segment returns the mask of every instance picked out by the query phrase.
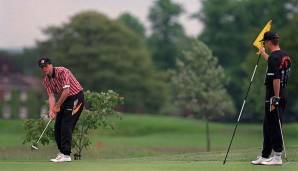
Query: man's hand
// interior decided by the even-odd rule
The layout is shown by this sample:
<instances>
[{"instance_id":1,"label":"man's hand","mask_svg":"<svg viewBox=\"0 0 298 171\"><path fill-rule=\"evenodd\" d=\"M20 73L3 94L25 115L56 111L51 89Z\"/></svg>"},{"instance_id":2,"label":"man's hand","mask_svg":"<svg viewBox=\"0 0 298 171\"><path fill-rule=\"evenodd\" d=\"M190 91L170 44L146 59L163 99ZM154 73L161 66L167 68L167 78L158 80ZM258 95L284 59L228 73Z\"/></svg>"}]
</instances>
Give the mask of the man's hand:
<instances>
[{"instance_id":1,"label":"man's hand","mask_svg":"<svg viewBox=\"0 0 298 171\"><path fill-rule=\"evenodd\" d=\"M279 106L280 97L274 96L272 98L272 105L277 106L275 107Z\"/></svg>"},{"instance_id":2,"label":"man's hand","mask_svg":"<svg viewBox=\"0 0 298 171\"><path fill-rule=\"evenodd\" d=\"M272 111L277 107L279 106L280 98L281 97L274 96L270 99L271 109L270 107L271 110L269 111Z\"/></svg>"},{"instance_id":3,"label":"man's hand","mask_svg":"<svg viewBox=\"0 0 298 171\"><path fill-rule=\"evenodd\" d=\"M56 113L55 113L51 111L50 110L49 115L50 119L54 120L56 117Z\"/></svg>"},{"instance_id":4,"label":"man's hand","mask_svg":"<svg viewBox=\"0 0 298 171\"><path fill-rule=\"evenodd\" d=\"M267 62L269 57L269 56L266 52L264 47L261 47L257 53L255 54L263 56L263 57Z\"/></svg>"},{"instance_id":5,"label":"man's hand","mask_svg":"<svg viewBox=\"0 0 298 171\"><path fill-rule=\"evenodd\" d=\"M53 108L53 112L56 113L60 111L60 106L61 105L55 104Z\"/></svg>"},{"instance_id":6,"label":"man's hand","mask_svg":"<svg viewBox=\"0 0 298 171\"><path fill-rule=\"evenodd\" d=\"M262 46L256 54L259 55L263 55L265 52L265 48L263 47Z\"/></svg>"}]
</instances>

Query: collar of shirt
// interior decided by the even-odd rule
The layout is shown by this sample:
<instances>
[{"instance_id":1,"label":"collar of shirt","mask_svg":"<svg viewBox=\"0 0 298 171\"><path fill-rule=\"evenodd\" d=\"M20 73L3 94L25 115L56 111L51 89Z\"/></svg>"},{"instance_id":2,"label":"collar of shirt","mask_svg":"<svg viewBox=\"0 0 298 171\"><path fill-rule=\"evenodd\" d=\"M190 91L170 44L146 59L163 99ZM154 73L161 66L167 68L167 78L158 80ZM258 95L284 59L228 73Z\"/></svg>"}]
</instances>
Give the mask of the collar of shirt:
<instances>
[{"instance_id":1,"label":"collar of shirt","mask_svg":"<svg viewBox=\"0 0 298 171\"><path fill-rule=\"evenodd\" d=\"M55 72L55 67L53 67L53 71L51 76L48 76L48 78L55 78L56 77Z\"/></svg>"}]
</instances>

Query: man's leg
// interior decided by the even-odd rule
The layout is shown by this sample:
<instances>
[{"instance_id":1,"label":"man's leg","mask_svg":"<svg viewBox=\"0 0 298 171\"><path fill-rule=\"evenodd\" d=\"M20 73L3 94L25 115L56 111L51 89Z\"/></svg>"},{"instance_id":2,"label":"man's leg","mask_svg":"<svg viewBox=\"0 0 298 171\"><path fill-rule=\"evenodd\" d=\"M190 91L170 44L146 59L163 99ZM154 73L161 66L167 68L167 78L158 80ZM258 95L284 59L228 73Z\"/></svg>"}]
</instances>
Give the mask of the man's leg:
<instances>
[{"instance_id":1,"label":"man's leg","mask_svg":"<svg viewBox=\"0 0 298 171\"><path fill-rule=\"evenodd\" d=\"M270 103L267 101L266 100L265 107L265 115L263 123L263 144L262 157L264 158L268 158L271 154L272 150L272 146L270 134Z\"/></svg>"},{"instance_id":2,"label":"man's leg","mask_svg":"<svg viewBox=\"0 0 298 171\"><path fill-rule=\"evenodd\" d=\"M78 101L76 105L72 105L72 110L70 110L66 108L66 110L64 110L64 115L62 119L61 132L61 141L62 153L69 156L71 152L72 136L72 132L78 120L83 109L84 105L83 97L77 96L79 97L74 100L77 100L78 98Z\"/></svg>"},{"instance_id":3,"label":"man's leg","mask_svg":"<svg viewBox=\"0 0 298 171\"><path fill-rule=\"evenodd\" d=\"M58 112L55 120L55 124L54 129L55 139L59 152L61 152L61 123L62 119L61 116L61 112Z\"/></svg>"},{"instance_id":4,"label":"man's leg","mask_svg":"<svg viewBox=\"0 0 298 171\"><path fill-rule=\"evenodd\" d=\"M278 109L279 111L278 113L277 110L272 111L272 132L271 130L272 142L273 150L278 153L282 153L283 149L283 145L281 132L281 128L279 124L279 115L282 115L283 111L284 110Z\"/></svg>"},{"instance_id":5,"label":"man's leg","mask_svg":"<svg viewBox=\"0 0 298 171\"><path fill-rule=\"evenodd\" d=\"M56 157L52 159L49 160L52 162L57 162L57 160L61 158L62 149L61 144L61 129L62 117L61 117L63 113L59 112L58 112L56 116L54 128L55 139L57 146L57 147L59 151L58 155Z\"/></svg>"},{"instance_id":6,"label":"man's leg","mask_svg":"<svg viewBox=\"0 0 298 171\"><path fill-rule=\"evenodd\" d=\"M270 128L269 119L270 115L269 108L269 101L265 101L265 114L263 122L263 145L262 156L257 157L257 159L250 162L255 165L259 165L263 163L265 161L269 160L269 157L272 151L272 147L270 133Z\"/></svg>"},{"instance_id":7,"label":"man's leg","mask_svg":"<svg viewBox=\"0 0 298 171\"><path fill-rule=\"evenodd\" d=\"M61 132L61 151L64 155L68 155L69 156L71 152L71 148L72 130L72 123L73 117L72 119L71 111L66 111L63 113L64 115L62 119Z\"/></svg>"},{"instance_id":8,"label":"man's leg","mask_svg":"<svg viewBox=\"0 0 298 171\"><path fill-rule=\"evenodd\" d=\"M276 109L272 111L270 117L270 123L271 127L270 132L272 147L275 153L274 152L274 156L267 161L262 162L262 164L267 165L282 165L282 155L283 145L282 140L281 131L279 123L279 118L277 114L277 109Z\"/></svg>"}]
</instances>

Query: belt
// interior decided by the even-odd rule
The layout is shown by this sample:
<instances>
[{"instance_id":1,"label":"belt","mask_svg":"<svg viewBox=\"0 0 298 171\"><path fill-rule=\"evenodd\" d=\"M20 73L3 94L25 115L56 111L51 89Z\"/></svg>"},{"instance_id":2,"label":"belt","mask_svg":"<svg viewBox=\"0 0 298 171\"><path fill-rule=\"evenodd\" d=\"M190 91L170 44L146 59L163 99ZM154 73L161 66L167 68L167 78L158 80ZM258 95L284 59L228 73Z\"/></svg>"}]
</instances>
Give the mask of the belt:
<instances>
[{"instance_id":1,"label":"belt","mask_svg":"<svg viewBox=\"0 0 298 171\"><path fill-rule=\"evenodd\" d=\"M270 76L274 76L276 74L272 73L267 73L266 75Z\"/></svg>"}]
</instances>

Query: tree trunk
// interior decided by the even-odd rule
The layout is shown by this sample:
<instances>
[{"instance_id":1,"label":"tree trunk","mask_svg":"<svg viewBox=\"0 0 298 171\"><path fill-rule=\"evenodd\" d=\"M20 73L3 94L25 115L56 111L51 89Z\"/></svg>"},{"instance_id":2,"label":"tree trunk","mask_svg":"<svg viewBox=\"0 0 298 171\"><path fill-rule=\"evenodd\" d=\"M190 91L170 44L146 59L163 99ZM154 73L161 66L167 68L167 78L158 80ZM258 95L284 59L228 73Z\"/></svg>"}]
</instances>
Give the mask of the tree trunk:
<instances>
[{"instance_id":1,"label":"tree trunk","mask_svg":"<svg viewBox=\"0 0 298 171\"><path fill-rule=\"evenodd\" d=\"M209 120L207 116L205 118L206 126L206 130L205 128L206 132L206 148L207 152L209 152L211 147L210 136L209 124Z\"/></svg>"}]
</instances>

